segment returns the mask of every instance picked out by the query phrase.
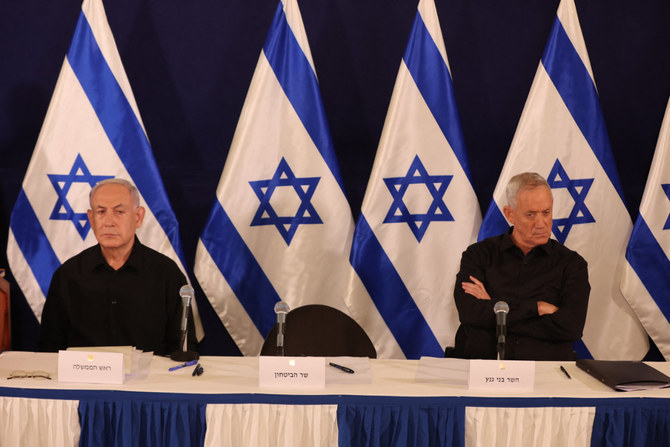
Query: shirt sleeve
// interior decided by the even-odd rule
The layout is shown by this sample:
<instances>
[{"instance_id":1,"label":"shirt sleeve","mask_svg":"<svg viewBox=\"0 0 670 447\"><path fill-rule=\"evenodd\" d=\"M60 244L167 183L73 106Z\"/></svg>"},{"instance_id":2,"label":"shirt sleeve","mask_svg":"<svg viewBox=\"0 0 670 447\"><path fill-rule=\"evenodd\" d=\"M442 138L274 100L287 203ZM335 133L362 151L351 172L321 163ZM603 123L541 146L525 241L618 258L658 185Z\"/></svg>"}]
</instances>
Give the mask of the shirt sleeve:
<instances>
[{"instance_id":1,"label":"shirt sleeve","mask_svg":"<svg viewBox=\"0 0 670 447\"><path fill-rule=\"evenodd\" d=\"M588 269L587 262L575 252L565 265L563 280L560 297L560 301L557 305L558 310L554 313L509 323L508 331L514 333L548 341L577 341L581 338L585 322L588 305L590 286L588 279Z\"/></svg>"},{"instance_id":2,"label":"shirt sleeve","mask_svg":"<svg viewBox=\"0 0 670 447\"><path fill-rule=\"evenodd\" d=\"M42 312L38 345L40 351L47 352L56 352L60 349L66 349L65 323L66 314L63 308L62 298L60 292L61 275L60 270L56 270L52 278L45 303Z\"/></svg>"},{"instance_id":3,"label":"shirt sleeve","mask_svg":"<svg viewBox=\"0 0 670 447\"><path fill-rule=\"evenodd\" d=\"M486 262L486 253L477 244L473 244L464 251L461 261L460 269L457 275L454 292L454 298L461 323L475 327L488 329L495 328L495 316L493 309L495 303L495 299L487 300L479 299L465 292L462 287L462 282L471 282L470 275L483 282L485 289L489 290L484 271L484 266Z\"/></svg>"}]
</instances>

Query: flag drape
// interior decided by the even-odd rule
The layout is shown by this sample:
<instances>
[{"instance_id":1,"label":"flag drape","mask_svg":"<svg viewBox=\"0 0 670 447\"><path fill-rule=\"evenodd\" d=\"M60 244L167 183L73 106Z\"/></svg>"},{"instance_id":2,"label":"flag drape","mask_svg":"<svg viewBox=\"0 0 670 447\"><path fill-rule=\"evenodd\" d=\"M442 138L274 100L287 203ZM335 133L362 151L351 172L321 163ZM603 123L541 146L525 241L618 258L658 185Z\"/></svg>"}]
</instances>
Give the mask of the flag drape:
<instances>
[{"instance_id":1,"label":"flag drape","mask_svg":"<svg viewBox=\"0 0 670 447\"><path fill-rule=\"evenodd\" d=\"M621 287L624 295L636 313L645 329L667 361L670 361L670 99L666 110L639 211L626 253L626 262Z\"/></svg>"},{"instance_id":2,"label":"flag drape","mask_svg":"<svg viewBox=\"0 0 670 447\"><path fill-rule=\"evenodd\" d=\"M257 355L267 334L275 323L274 304L282 299L292 308L311 303L326 304L348 313L344 300L350 267L348 258L354 226L350 208L346 198L321 98L316 74L298 5L295 0L285 0L279 4L253 76L216 193L217 198L200 238L196 254L195 274L214 309L244 355Z\"/></svg>"},{"instance_id":3,"label":"flag drape","mask_svg":"<svg viewBox=\"0 0 670 447\"><path fill-rule=\"evenodd\" d=\"M53 272L67 259L96 243L86 214L90 189L100 180L113 177L125 178L135 184L146 212L143 225L136 233L142 242L173 259L185 273L177 220L171 208L134 98L100 0L85 0L38 139L17 200L11 215L8 245L8 259L13 274L34 313L39 321ZM204 334L195 305L194 312L199 339Z\"/></svg>"},{"instance_id":4,"label":"flag drape","mask_svg":"<svg viewBox=\"0 0 670 447\"><path fill-rule=\"evenodd\" d=\"M471 180L469 165L456 104L446 50L434 2L430 0L421 0L401 64L357 225L352 249L351 262L367 291L367 295L350 295L348 301L351 312L372 337L380 356L418 358L423 355L442 356L446 346L452 345L459 320L453 298L454 283L463 250L474 241L481 221L481 215Z\"/></svg>"},{"instance_id":5,"label":"flag drape","mask_svg":"<svg viewBox=\"0 0 670 447\"><path fill-rule=\"evenodd\" d=\"M640 323L621 293L619 286L622 273L625 247L632 229L632 223L624 202L623 193L614 161L585 44L573 0L562 0L514 137L479 234L479 240L504 232L509 226L501 211L506 202L505 187L512 176L525 171L535 171L547 179L554 195L553 234L558 241L581 254L588 261L591 290L587 317L582 341L575 346L579 356L603 359L641 359L648 350L648 339Z\"/></svg>"}]
</instances>

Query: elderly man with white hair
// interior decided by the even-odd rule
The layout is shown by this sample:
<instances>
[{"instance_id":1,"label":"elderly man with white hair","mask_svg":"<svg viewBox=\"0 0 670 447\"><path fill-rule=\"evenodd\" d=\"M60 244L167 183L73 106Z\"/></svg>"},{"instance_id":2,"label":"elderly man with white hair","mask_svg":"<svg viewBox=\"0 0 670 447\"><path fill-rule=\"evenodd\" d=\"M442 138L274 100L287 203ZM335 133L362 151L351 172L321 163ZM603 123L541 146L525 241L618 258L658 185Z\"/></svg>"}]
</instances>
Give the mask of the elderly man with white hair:
<instances>
[{"instance_id":1,"label":"elderly man with white hair","mask_svg":"<svg viewBox=\"0 0 670 447\"><path fill-rule=\"evenodd\" d=\"M88 217L98 244L85 250L63 263L53 274L42 316L39 345L42 351L55 351L72 347L115 346L131 346L160 355L167 355L180 349L182 308L179 290L187 281L174 261L162 254L141 244L134 231L142 225L145 210L140 204L139 194L135 186L123 179L106 179L97 184L91 189ZM195 343L192 316L189 322L189 350L193 349Z\"/></svg>"},{"instance_id":2,"label":"elderly man with white hair","mask_svg":"<svg viewBox=\"0 0 670 447\"><path fill-rule=\"evenodd\" d=\"M505 352L505 359L530 360L573 360L572 345L581 338L587 311L590 288L586 261L578 254L551 238L553 199L550 187L543 177L535 173L522 173L511 178L506 191L508 205L503 208L503 213L512 226L506 233L483 240L470 246L463 254L454 292L454 297L461 323L456 335L454 356L466 358L495 359L497 352L496 323L494 308L496 302L505 301L509 306Z\"/></svg>"}]
</instances>

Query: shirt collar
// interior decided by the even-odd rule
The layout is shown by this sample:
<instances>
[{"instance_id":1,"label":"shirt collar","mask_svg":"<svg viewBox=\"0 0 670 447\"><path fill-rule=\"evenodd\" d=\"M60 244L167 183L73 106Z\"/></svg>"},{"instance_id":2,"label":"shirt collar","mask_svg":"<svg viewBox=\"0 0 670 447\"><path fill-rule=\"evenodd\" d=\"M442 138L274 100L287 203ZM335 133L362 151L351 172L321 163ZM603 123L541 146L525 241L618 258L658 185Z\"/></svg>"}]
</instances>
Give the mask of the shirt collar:
<instances>
[{"instance_id":1,"label":"shirt collar","mask_svg":"<svg viewBox=\"0 0 670 447\"><path fill-rule=\"evenodd\" d=\"M130 268L137 270L140 263L141 253L143 247L136 235L130 255L124 264L119 270ZM92 252L93 259L91 263L91 271L93 271L102 268L111 268L102 254L100 244L98 244L93 247L93 254Z\"/></svg>"},{"instance_id":2,"label":"shirt collar","mask_svg":"<svg viewBox=\"0 0 670 447\"><path fill-rule=\"evenodd\" d=\"M512 225L502 236L502 241L500 247L501 251L505 251L514 247L521 251L514 243L511 236L514 227ZM551 237L547 243L533 248L529 253L534 253L540 250L546 254L550 254L552 250L552 242Z\"/></svg>"}]
</instances>

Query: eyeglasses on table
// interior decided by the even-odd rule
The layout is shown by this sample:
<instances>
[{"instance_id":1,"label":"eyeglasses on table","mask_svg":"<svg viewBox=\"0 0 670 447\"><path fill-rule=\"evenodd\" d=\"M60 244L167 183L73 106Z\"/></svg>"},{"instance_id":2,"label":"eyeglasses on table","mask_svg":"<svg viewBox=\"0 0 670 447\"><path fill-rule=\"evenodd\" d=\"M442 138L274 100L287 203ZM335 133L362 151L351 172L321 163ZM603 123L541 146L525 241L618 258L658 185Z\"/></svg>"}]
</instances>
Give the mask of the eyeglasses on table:
<instances>
[{"instance_id":1,"label":"eyeglasses on table","mask_svg":"<svg viewBox=\"0 0 670 447\"><path fill-rule=\"evenodd\" d=\"M51 380L50 373L43 371L33 371L15 370L11 371L7 379L20 379L25 378L46 379Z\"/></svg>"}]
</instances>

